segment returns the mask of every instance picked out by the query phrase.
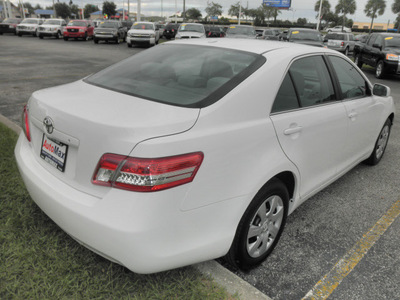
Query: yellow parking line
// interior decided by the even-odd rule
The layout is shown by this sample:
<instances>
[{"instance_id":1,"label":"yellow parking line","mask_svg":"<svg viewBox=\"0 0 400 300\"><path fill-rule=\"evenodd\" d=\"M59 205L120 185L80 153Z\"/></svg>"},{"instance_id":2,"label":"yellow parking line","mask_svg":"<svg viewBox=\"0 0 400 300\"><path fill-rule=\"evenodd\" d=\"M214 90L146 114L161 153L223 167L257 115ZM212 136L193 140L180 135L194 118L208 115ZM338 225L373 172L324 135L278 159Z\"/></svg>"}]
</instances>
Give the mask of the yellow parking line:
<instances>
[{"instance_id":1,"label":"yellow parking line","mask_svg":"<svg viewBox=\"0 0 400 300\"><path fill-rule=\"evenodd\" d=\"M327 299L332 292L337 288L342 281L355 267L369 250L400 214L400 200L399 200L393 204L393 205L379 221L354 245L352 249L347 252L345 256L341 258L331 270L331 271L324 276L314 287L314 288L307 293L303 300L309 300L313 299L318 300L323 299Z\"/></svg>"}]
</instances>

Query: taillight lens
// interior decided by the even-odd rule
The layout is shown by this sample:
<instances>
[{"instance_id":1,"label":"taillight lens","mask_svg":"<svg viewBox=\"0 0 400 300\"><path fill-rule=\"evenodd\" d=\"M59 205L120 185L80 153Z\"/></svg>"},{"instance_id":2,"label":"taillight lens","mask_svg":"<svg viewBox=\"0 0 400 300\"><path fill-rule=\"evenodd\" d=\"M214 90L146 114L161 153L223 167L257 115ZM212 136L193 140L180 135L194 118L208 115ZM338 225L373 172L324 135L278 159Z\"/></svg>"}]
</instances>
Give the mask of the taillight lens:
<instances>
[{"instance_id":1,"label":"taillight lens","mask_svg":"<svg viewBox=\"0 0 400 300\"><path fill-rule=\"evenodd\" d=\"M29 125L29 119L27 105L25 105L23 109L22 118L23 131L24 131L25 135L29 142L31 142L30 128Z\"/></svg>"},{"instance_id":2,"label":"taillight lens","mask_svg":"<svg viewBox=\"0 0 400 300\"><path fill-rule=\"evenodd\" d=\"M196 152L182 155L160 158L142 158L128 157L115 154L105 154L101 157L91 182L98 185L109 186L122 189L140 192L147 192L158 191L170 188L191 182L194 178L202 162L204 156L202 152Z\"/></svg>"},{"instance_id":3,"label":"taillight lens","mask_svg":"<svg viewBox=\"0 0 400 300\"><path fill-rule=\"evenodd\" d=\"M344 42L341 42L341 46L343 47L344 46Z\"/></svg>"}]
</instances>

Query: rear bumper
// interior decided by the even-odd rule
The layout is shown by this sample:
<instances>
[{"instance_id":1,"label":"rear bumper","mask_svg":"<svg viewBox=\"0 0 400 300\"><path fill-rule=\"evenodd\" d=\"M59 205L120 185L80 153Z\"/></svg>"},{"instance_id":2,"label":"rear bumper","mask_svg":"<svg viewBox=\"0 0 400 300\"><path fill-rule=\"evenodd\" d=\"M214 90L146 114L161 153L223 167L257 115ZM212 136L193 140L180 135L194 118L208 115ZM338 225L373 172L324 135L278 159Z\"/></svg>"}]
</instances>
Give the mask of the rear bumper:
<instances>
[{"instance_id":1,"label":"rear bumper","mask_svg":"<svg viewBox=\"0 0 400 300\"><path fill-rule=\"evenodd\" d=\"M190 211L181 211L180 206L184 198L188 196L190 189L189 185L154 193L137 193L104 187L109 190L102 199L80 191L66 184L52 175L38 163L30 144L22 133L19 138L15 150L15 154L19 170L25 184L32 198L41 209L60 227L71 236L86 247L110 260L125 266L136 273L154 273L200 262L223 256L229 250L235 230L229 220L226 208L227 203L225 201ZM243 199L239 197L230 201L229 205L241 206Z\"/></svg>"}]
</instances>

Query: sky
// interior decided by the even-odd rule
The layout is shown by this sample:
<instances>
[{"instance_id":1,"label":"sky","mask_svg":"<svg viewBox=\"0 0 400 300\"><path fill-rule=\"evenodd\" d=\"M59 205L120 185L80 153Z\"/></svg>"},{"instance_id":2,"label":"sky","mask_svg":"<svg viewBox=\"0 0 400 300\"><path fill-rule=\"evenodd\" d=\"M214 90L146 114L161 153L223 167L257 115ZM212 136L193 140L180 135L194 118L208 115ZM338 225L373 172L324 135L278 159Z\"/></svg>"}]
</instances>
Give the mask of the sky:
<instances>
[{"instance_id":1,"label":"sky","mask_svg":"<svg viewBox=\"0 0 400 300\"><path fill-rule=\"evenodd\" d=\"M183 8L183 0L141 0L141 13L146 16L162 16L168 16L172 15L177 11L182 12ZM282 12L277 19L293 21L299 18L307 18L309 22L316 22L316 14L314 7L317 0L291 0L291 10L287 11L282 10ZM371 22L370 18L365 16L364 9L368 0L356 0L357 7L356 14L346 16L356 22ZM385 13L374 20L374 23L395 23L396 15L392 13L391 8L394 0L386 0L386 6ZM205 10L207 6L207 0L186 0L186 9L193 8L198 8L204 17L206 15ZM210 0L213 2L222 5L223 15L227 16L230 6L237 4L240 0ZM96 5L101 9L103 0L71 0L80 7L89 3ZM257 8L262 4L262 0L241 0L242 6L250 8ZM43 8L52 5L53 0L22 0L25 2L29 2L34 6L39 3ZM117 8L128 7L127 0L107 0L115 2ZM130 0L130 12L137 12L137 0ZM333 11L339 0L329 0L331 7ZM69 3L69 0L58 0L61 2ZM10 0L16 5L18 0ZM175 10L175 4L177 8Z\"/></svg>"}]
</instances>

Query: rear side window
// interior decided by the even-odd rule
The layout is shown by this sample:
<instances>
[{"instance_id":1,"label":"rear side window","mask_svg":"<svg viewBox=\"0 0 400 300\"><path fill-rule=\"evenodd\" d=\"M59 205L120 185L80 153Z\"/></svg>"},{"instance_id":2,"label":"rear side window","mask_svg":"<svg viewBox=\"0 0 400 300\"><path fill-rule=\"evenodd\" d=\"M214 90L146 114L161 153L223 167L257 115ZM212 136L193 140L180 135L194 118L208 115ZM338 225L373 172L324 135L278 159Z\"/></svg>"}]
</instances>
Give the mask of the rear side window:
<instances>
[{"instance_id":1,"label":"rear side window","mask_svg":"<svg viewBox=\"0 0 400 300\"><path fill-rule=\"evenodd\" d=\"M85 82L118 92L127 94L150 100L178 106L198 108L207 106L217 101L261 66L265 61L265 57L253 53L202 46L164 44L139 53L125 60L87 78Z\"/></svg>"},{"instance_id":2,"label":"rear side window","mask_svg":"<svg viewBox=\"0 0 400 300\"><path fill-rule=\"evenodd\" d=\"M343 98L343 99L347 99L365 97L367 94L367 84L363 76L357 71L355 67L344 59L336 56L329 56L338 79Z\"/></svg>"},{"instance_id":3,"label":"rear side window","mask_svg":"<svg viewBox=\"0 0 400 300\"><path fill-rule=\"evenodd\" d=\"M331 78L324 60L321 56L312 56L299 59L292 63L283 81L273 105L272 113L280 112L292 109L309 107L333 101L336 101L336 98Z\"/></svg>"}]
</instances>

